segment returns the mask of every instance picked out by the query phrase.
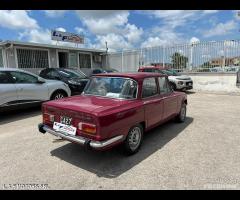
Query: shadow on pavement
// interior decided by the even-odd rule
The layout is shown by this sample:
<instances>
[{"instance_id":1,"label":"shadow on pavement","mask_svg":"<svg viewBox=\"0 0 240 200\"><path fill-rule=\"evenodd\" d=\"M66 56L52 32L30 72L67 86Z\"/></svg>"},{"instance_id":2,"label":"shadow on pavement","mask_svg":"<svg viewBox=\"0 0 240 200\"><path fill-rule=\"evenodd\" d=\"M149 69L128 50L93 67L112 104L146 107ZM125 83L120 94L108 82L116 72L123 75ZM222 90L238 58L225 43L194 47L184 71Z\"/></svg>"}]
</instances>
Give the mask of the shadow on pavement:
<instances>
[{"instance_id":1,"label":"shadow on pavement","mask_svg":"<svg viewBox=\"0 0 240 200\"><path fill-rule=\"evenodd\" d=\"M184 92L188 95L195 94L197 92L193 91L186 91Z\"/></svg>"},{"instance_id":2,"label":"shadow on pavement","mask_svg":"<svg viewBox=\"0 0 240 200\"><path fill-rule=\"evenodd\" d=\"M41 114L41 106L39 105L35 105L35 106L28 107L30 106L25 106L20 108L8 110L1 111L0 114L0 125L6 124L9 123L16 121L33 117Z\"/></svg>"},{"instance_id":3,"label":"shadow on pavement","mask_svg":"<svg viewBox=\"0 0 240 200\"><path fill-rule=\"evenodd\" d=\"M88 171L95 174L100 177L110 178L114 178L119 176L150 156L155 152L161 149L166 144L173 139L180 133L188 126L193 122L193 118L187 116L185 123L175 123L171 121L156 128L146 133L145 133L143 142L141 148L138 153L132 156L126 156L122 154L120 148L114 148L110 150L102 152L92 151L85 150L83 147L76 144L69 143L65 145L51 151L51 155L59 158L78 167Z\"/></svg>"}]
</instances>

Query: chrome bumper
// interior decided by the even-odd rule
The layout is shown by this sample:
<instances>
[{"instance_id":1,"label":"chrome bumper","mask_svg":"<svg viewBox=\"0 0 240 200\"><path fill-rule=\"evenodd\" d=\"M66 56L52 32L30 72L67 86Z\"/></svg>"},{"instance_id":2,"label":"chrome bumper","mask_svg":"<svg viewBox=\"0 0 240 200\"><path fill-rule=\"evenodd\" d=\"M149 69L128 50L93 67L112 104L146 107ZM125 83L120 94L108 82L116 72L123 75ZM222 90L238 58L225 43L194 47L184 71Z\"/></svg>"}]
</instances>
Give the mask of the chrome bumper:
<instances>
[{"instance_id":1,"label":"chrome bumper","mask_svg":"<svg viewBox=\"0 0 240 200\"><path fill-rule=\"evenodd\" d=\"M116 142L122 140L124 136L122 135L116 136L108 140L101 141L97 141L86 138L79 136L66 135L66 134L59 132L57 132L51 128L43 124L39 124L38 128L41 133L45 133L47 132L55 136L60 137L66 140L73 142L89 147L96 149L100 149L108 146Z\"/></svg>"}]
</instances>

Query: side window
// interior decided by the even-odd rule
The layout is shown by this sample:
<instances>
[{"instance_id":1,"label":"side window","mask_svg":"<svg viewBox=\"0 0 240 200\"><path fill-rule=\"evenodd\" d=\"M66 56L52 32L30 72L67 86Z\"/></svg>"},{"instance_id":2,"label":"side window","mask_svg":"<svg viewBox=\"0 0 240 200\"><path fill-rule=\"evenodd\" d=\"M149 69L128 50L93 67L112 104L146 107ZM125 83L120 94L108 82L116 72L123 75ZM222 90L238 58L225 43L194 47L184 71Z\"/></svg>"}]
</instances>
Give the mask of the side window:
<instances>
[{"instance_id":1,"label":"side window","mask_svg":"<svg viewBox=\"0 0 240 200\"><path fill-rule=\"evenodd\" d=\"M6 72L1 72L0 70L0 84L7 84L12 83L12 81Z\"/></svg>"},{"instance_id":2,"label":"side window","mask_svg":"<svg viewBox=\"0 0 240 200\"><path fill-rule=\"evenodd\" d=\"M142 91L142 98L150 97L155 95L158 94L157 86L156 81L156 79L154 78L145 78L143 82Z\"/></svg>"},{"instance_id":3,"label":"side window","mask_svg":"<svg viewBox=\"0 0 240 200\"><path fill-rule=\"evenodd\" d=\"M159 82L160 94L166 94L170 92L171 90L166 77L159 77L158 80Z\"/></svg>"},{"instance_id":4,"label":"side window","mask_svg":"<svg viewBox=\"0 0 240 200\"><path fill-rule=\"evenodd\" d=\"M101 70L97 69L95 69L94 71L93 69L93 74L97 74L101 73Z\"/></svg>"},{"instance_id":5,"label":"side window","mask_svg":"<svg viewBox=\"0 0 240 200\"><path fill-rule=\"evenodd\" d=\"M12 77L16 84L17 83L21 83L25 84L30 83L37 83L38 80L37 77L31 75L23 72L10 72L10 73Z\"/></svg>"},{"instance_id":6,"label":"side window","mask_svg":"<svg viewBox=\"0 0 240 200\"><path fill-rule=\"evenodd\" d=\"M154 72L154 70L152 69L145 69L142 71L147 72Z\"/></svg>"},{"instance_id":7,"label":"side window","mask_svg":"<svg viewBox=\"0 0 240 200\"><path fill-rule=\"evenodd\" d=\"M50 79L60 79L60 77L57 71L53 70L50 70L47 74L46 72L46 77Z\"/></svg>"}]
</instances>

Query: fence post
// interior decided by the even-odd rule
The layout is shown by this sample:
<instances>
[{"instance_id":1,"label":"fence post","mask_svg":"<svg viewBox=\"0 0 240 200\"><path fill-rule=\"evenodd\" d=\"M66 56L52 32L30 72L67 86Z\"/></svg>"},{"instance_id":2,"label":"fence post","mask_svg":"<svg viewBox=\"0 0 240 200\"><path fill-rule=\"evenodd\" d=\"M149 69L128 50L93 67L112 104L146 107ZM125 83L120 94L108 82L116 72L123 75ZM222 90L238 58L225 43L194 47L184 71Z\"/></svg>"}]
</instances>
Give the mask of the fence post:
<instances>
[{"instance_id":1,"label":"fence post","mask_svg":"<svg viewBox=\"0 0 240 200\"><path fill-rule=\"evenodd\" d=\"M165 68L165 46L163 44L163 68Z\"/></svg>"},{"instance_id":2,"label":"fence post","mask_svg":"<svg viewBox=\"0 0 240 200\"><path fill-rule=\"evenodd\" d=\"M121 68L121 72L123 72L123 49L122 51L122 63Z\"/></svg>"},{"instance_id":3,"label":"fence post","mask_svg":"<svg viewBox=\"0 0 240 200\"><path fill-rule=\"evenodd\" d=\"M192 71L193 59L193 43L191 43L190 52L190 60L189 71Z\"/></svg>"}]
</instances>

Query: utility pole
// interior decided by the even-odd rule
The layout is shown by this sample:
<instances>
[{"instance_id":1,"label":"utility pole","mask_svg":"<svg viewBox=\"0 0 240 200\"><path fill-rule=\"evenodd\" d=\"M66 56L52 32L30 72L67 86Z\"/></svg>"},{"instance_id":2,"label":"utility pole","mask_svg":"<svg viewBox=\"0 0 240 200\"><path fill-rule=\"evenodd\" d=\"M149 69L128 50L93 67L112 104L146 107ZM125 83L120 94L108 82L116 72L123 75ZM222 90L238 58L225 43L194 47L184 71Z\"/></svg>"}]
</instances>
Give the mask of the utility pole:
<instances>
[{"instance_id":1,"label":"utility pole","mask_svg":"<svg viewBox=\"0 0 240 200\"><path fill-rule=\"evenodd\" d=\"M106 47L106 60L105 64L107 65L107 58L108 50L107 41L105 41ZM106 67L106 66L105 65L105 67Z\"/></svg>"}]
</instances>

